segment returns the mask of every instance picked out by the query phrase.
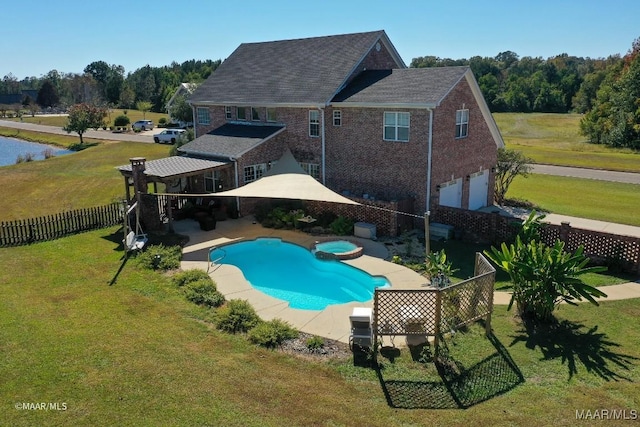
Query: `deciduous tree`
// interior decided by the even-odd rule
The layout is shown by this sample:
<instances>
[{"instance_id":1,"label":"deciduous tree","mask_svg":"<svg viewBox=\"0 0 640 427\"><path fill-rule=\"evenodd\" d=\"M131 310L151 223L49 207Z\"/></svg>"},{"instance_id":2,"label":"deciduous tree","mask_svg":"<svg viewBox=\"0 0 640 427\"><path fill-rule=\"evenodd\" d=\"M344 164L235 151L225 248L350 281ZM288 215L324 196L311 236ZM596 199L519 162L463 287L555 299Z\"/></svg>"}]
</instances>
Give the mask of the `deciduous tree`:
<instances>
[{"instance_id":1,"label":"deciduous tree","mask_svg":"<svg viewBox=\"0 0 640 427\"><path fill-rule=\"evenodd\" d=\"M530 164L534 161L527 157L520 151L502 148L498 149L498 157L495 180L495 200L500 206L504 203L506 192L513 181L518 175L526 177L531 170Z\"/></svg>"},{"instance_id":2,"label":"deciduous tree","mask_svg":"<svg viewBox=\"0 0 640 427\"><path fill-rule=\"evenodd\" d=\"M146 118L146 112L150 110L152 106L152 103L147 101L138 101L136 104L136 109L143 112L143 118L147 119Z\"/></svg>"},{"instance_id":3,"label":"deciduous tree","mask_svg":"<svg viewBox=\"0 0 640 427\"><path fill-rule=\"evenodd\" d=\"M69 111L68 120L67 124L63 129L68 133L75 132L79 134L81 146L84 142L83 139L83 135L88 129L92 128L96 130L104 125L104 120L107 115L106 109L82 103L72 106Z\"/></svg>"},{"instance_id":4,"label":"deciduous tree","mask_svg":"<svg viewBox=\"0 0 640 427\"><path fill-rule=\"evenodd\" d=\"M59 102L59 97L56 89L54 85L47 79L42 85L39 91L37 96L36 101L40 106L44 108L57 106Z\"/></svg>"}]
</instances>

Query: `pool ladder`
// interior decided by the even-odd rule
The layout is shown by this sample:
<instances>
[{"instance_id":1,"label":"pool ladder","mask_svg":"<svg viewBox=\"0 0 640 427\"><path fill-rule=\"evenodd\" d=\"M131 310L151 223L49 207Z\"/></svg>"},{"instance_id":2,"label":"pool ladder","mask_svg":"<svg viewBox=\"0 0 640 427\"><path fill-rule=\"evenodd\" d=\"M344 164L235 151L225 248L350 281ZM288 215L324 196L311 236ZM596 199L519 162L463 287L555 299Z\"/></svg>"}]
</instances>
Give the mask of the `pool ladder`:
<instances>
[{"instance_id":1,"label":"pool ladder","mask_svg":"<svg viewBox=\"0 0 640 427\"><path fill-rule=\"evenodd\" d=\"M210 268L214 266L217 262L223 259L226 255L226 251L223 249L214 246L209 249L208 254L208 259L207 266L208 264L207 273L209 273ZM222 255L214 260L211 257L212 252L216 251L217 250L222 251Z\"/></svg>"}]
</instances>

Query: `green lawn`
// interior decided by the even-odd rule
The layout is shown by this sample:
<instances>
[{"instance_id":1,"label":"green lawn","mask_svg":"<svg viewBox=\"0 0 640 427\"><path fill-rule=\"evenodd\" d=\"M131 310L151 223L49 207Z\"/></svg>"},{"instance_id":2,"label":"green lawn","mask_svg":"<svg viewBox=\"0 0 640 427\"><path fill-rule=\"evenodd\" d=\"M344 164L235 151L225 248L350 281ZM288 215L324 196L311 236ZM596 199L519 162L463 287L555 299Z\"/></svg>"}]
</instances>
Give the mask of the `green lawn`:
<instances>
[{"instance_id":1,"label":"green lawn","mask_svg":"<svg viewBox=\"0 0 640 427\"><path fill-rule=\"evenodd\" d=\"M67 123L67 116L61 116L37 115L34 118L29 115L24 115L21 120L25 122L51 126L64 127ZM145 119L152 120L156 126L157 126L161 118L170 119L166 113L145 112L129 109L126 114L130 119L132 124L133 123L138 120ZM112 125L116 117L124 114L124 110L120 109L111 109L107 115L106 120L109 126ZM20 118L12 118L13 121L20 121Z\"/></svg>"},{"instance_id":2,"label":"green lawn","mask_svg":"<svg viewBox=\"0 0 640 427\"><path fill-rule=\"evenodd\" d=\"M0 188L6 189L3 193L3 208L0 212L0 221L28 218L59 213L67 210L85 208L111 203L124 197L124 185L122 176L114 167L130 163L129 158L139 156L151 159L167 157L169 148L156 144L129 142L95 142L87 141L88 148L76 153L40 161L0 167ZM48 136L31 132L30 136L35 140L42 142L51 141L63 146L78 143L77 137L69 136Z\"/></svg>"},{"instance_id":3,"label":"green lawn","mask_svg":"<svg viewBox=\"0 0 640 427\"><path fill-rule=\"evenodd\" d=\"M521 113L493 113L504 140L507 148L519 150L532 159L537 163L622 171L640 172L640 153L631 151L627 149L614 149L601 145L588 143L585 137L579 134L579 124L581 115L577 114Z\"/></svg>"},{"instance_id":4,"label":"green lawn","mask_svg":"<svg viewBox=\"0 0 640 427\"><path fill-rule=\"evenodd\" d=\"M15 248L0 248L0 395L0 425L22 426L41 425L185 425L274 426L340 425L349 426L548 425L569 426L577 424L576 411L603 409L639 410L640 398L637 385L640 380L640 328L634 327L640 314L638 300L603 302L599 308L586 304L559 307L558 323L533 331L525 329L504 306L495 306L492 341L485 338L479 324L448 339L443 365L416 362L408 350L381 349L381 371L354 366L352 361L316 362L254 347L243 337L224 335L211 326L212 313L189 304L170 283L170 275L140 269L132 259L123 264L120 229L113 227L53 241ZM29 217L106 203L124 195L122 179L114 167L136 156L159 158L167 155L167 148L156 144L112 143L93 145L78 154L42 161L0 168L4 202L0 220ZM589 205L593 215L620 209L609 201L633 198L633 194L615 192L626 186L602 187L594 181L578 180L572 192L563 192L566 205ZM523 185L517 180L507 196L528 198L547 209L552 207L551 195L560 192L556 186L560 179L534 175ZM451 254L463 279L475 246L466 245ZM65 411L18 410L15 403L65 403ZM600 197L588 202L585 195L598 192ZM555 209L565 209L560 196Z\"/></svg>"},{"instance_id":5,"label":"green lawn","mask_svg":"<svg viewBox=\"0 0 640 427\"><path fill-rule=\"evenodd\" d=\"M546 175L532 174L525 178L517 176L507 192L507 198L525 199L545 210L553 213L637 226L640 226L640 186L631 184Z\"/></svg>"},{"instance_id":6,"label":"green lawn","mask_svg":"<svg viewBox=\"0 0 640 427\"><path fill-rule=\"evenodd\" d=\"M636 301L607 302L598 307L583 304L578 307L562 306L558 314L561 322L535 334L526 331L503 306L496 306L493 320L494 340L485 338L479 325L446 340L448 351L439 372L434 364L415 362L407 349L382 348L381 372L354 366L351 360L321 363L256 348L242 337L222 334L209 325L210 314L186 302L170 282L169 275L139 269L133 259L122 265L121 232L115 227L39 244L0 250L0 379L1 425L21 426L44 425L186 425L273 426L342 425L347 426L466 425L483 426L518 425L576 425L575 410L640 408L637 384L640 379L640 329L628 327L637 323L640 309ZM14 403L65 402L66 411L17 410Z\"/></svg>"}]
</instances>

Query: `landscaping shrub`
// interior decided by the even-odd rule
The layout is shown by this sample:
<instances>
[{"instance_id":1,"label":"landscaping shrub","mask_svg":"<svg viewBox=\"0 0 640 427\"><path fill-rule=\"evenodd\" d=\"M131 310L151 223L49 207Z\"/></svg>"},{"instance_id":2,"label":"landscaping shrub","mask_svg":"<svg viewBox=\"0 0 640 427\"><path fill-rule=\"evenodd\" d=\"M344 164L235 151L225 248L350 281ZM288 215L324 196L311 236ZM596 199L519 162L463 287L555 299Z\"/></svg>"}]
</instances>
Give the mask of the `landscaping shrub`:
<instances>
[{"instance_id":1,"label":"landscaping shrub","mask_svg":"<svg viewBox=\"0 0 640 427\"><path fill-rule=\"evenodd\" d=\"M320 214L317 218L317 220L316 224L324 228L329 228L330 226L338 217L334 212L329 211L325 211Z\"/></svg>"},{"instance_id":2,"label":"landscaping shrub","mask_svg":"<svg viewBox=\"0 0 640 427\"><path fill-rule=\"evenodd\" d=\"M318 336L314 336L309 338L306 340L306 346L309 351L317 351L323 348L325 344L325 342L323 338Z\"/></svg>"},{"instance_id":3,"label":"landscaping shrub","mask_svg":"<svg viewBox=\"0 0 640 427\"><path fill-rule=\"evenodd\" d=\"M261 322L249 331L248 337L251 342L267 348L274 348L282 344L284 340L296 338L299 334L298 331L292 327L289 323L280 319L275 319L265 322Z\"/></svg>"},{"instance_id":4,"label":"landscaping shrub","mask_svg":"<svg viewBox=\"0 0 640 427\"><path fill-rule=\"evenodd\" d=\"M165 117L161 117L158 121L159 128L160 127L164 127L167 123L167 119Z\"/></svg>"},{"instance_id":5,"label":"landscaping shrub","mask_svg":"<svg viewBox=\"0 0 640 427\"><path fill-rule=\"evenodd\" d=\"M161 244L157 245L151 245L144 251L137 254L137 260L140 266L148 269L157 270L168 270L180 268L180 263L182 252L181 246L171 246L167 247Z\"/></svg>"},{"instance_id":6,"label":"landscaping shrub","mask_svg":"<svg viewBox=\"0 0 640 427\"><path fill-rule=\"evenodd\" d=\"M189 283L198 281L204 279L210 279L208 273L203 270L197 269L187 270L181 271L174 275L171 280L174 285L178 287L182 287Z\"/></svg>"},{"instance_id":7,"label":"landscaping shrub","mask_svg":"<svg viewBox=\"0 0 640 427\"><path fill-rule=\"evenodd\" d=\"M330 228L333 234L338 235L349 235L353 234L354 220L350 219L343 216L339 216L330 224Z\"/></svg>"},{"instance_id":8,"label":"landscaping shrub","mask_svg":"<svg viewBox=\"0 0 640 427\"><path fill-rule=\"evenodd\" d=\"M115 118L114 122L114 126L119 127L125 127L129 125L130 123L130 119L128 116L124 115L120 115Z\"/></svg>"},{"instance_id":9,"label":"landscaping shrub","mask_svg":"<svg viewBox=\"0 0 640 427\"><path fill-rule=\"evenodd\" d=\"M236 300L229 300L226 305L220 308L218 311L217 325L218 329L231 333L246 332L252 329L259 323L260 319L252 306L245 300Z\"/></svg>"},{"instance_id":10,"label":"landscaping shrub","mask_svg":"<svg viewBox=\"0 0 640 427\"><path fill-rule=\"evenodd\" d=\"M215 284L209 276L195 281L192 281L184 285L183 289L187 300L199 305L203 305L209 307L220 307L225 301L224 296L219 292L218 292Z\"/></svg>"}]
</instances>

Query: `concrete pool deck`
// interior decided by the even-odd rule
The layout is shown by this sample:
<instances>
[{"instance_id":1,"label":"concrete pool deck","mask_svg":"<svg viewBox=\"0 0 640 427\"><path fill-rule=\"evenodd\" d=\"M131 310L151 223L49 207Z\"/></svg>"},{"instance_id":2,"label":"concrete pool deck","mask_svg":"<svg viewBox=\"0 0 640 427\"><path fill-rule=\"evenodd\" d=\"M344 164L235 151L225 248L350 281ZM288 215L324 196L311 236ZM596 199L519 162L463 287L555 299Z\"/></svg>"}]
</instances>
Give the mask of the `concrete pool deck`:
<instances>
[{"instance_id":1,"label":"concrete pool deck","mask_svg":"<svg viewBox=\"0 0 640 427\"><path fill-rule=\"evenodd\" d=\"M255 289L247 281L238 267L227 265L215 265L209 269L210 276L216 283L218 290L228 299L246 299L255 309L260 317L265 320L278 318L286 321L300 331L347 343L350 331L349 316L352 312L353 307L373 307L373 301L333 305L329 306L323 310L302 310L289 308L287 302L269 296ZM182 269L198 268L206 271L208 266L207 259L210 248L234 241L253 239L260 237L276 237L308 248L321 238L300 231L265 228L253 221L253 216L218 222L215 230L202 231L195 220L183 220L174 223L174 232L189 236L189 241L183 251ZM387 261L389 254L384 244L366 239L350 236L349 239L363 246L364 254L360 257L352 260L342 261L367 272L372 275L385 276L394 288L419 289L427 284L426 278L407 268Z\"/></svg>"}]
</instances>

